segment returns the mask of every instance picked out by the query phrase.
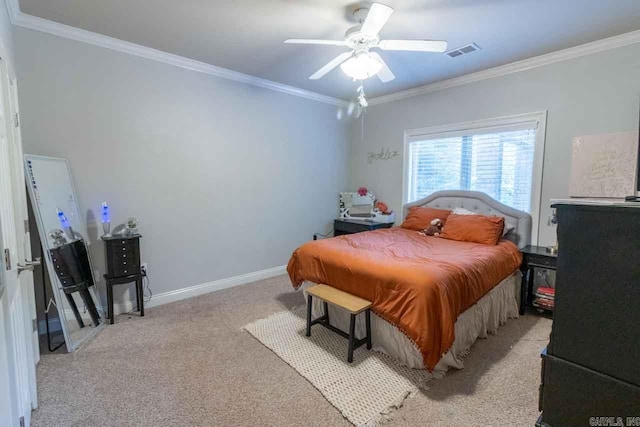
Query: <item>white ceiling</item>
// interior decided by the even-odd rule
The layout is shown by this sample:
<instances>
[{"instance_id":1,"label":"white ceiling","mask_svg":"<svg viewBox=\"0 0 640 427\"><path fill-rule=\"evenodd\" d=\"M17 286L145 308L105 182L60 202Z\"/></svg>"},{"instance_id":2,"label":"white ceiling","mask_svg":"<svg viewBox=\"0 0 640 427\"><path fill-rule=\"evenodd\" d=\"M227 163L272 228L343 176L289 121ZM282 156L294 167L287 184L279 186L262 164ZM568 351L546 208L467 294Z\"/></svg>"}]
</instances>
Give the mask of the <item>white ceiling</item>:
<instances>
[{"instance_id":1,"label":"white ceiling","mask_svg":"<svg viewBox=\"0 0 640 427\"><path fill-rule=\"evenodd\" d=\"M83 0L19 0L22 12L255 76L343 99L353 99L357 85L337 68L319 81L308 80L309 75L346 49L341 47L285 45L281 42L287 38L313 38L342 39L346 30L355 24L351 19L351 10L367 3L336 0ZM364 83L368 96L374 97L430 83L640 29L640 0L385 0L396 11L381 33L383 39L444 39L451 49L472 42L477 43L483 50L453 59L443 54L407 52L380 52L397 77L393 82L383 84L375 77Z\"/></svg>"}]
</instances>

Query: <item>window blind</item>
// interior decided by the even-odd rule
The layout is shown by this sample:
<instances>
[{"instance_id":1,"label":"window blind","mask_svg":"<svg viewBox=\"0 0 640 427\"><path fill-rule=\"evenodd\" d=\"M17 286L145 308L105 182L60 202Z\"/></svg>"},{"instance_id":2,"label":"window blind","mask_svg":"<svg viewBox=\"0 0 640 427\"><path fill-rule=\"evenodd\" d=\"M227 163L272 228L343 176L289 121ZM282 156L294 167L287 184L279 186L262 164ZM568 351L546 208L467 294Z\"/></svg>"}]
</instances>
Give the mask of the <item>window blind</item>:
<instances>
[{"instance_id":1,"label":"window blind","mask_svg":"<svg viewBox=\"0 0 640 427\"><path fill-rule=\"evenodd\" d=\"M440 190L470 190L483 192L509 206L527 212L531 212L531 196L536 133L536 125L530 123L527 128L515 130L511 127L500 130L491 130L458 132L432 137L414 137L409 141L408 202L414 201Z\"/></svg>"}]
</instances>

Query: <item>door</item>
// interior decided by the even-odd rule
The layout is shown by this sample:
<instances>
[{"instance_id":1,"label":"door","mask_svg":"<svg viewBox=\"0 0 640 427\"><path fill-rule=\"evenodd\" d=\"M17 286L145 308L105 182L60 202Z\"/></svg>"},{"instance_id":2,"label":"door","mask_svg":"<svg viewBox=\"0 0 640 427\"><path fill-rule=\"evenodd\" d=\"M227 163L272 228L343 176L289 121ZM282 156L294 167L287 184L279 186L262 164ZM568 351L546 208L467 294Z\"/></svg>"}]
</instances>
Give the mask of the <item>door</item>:
<instances>
[{"instance_id":1,"label":"door","mask_svg":"<svg viewBox=\"0 0 640 427\"><path fill-rule=\"evenodd\" d=\"M10 149L12 172L14 185L13 192L16 220L18 252L18 259L23 260L26 266L31 258L31 244L28 216L28 212L23 161L23 153L19 115L17 82L15 78L11 78L6 70L0 71L2 77L6 110L9 114L10 142ZM19 275L20 284L23 294L24 322L26 329L26 333L31 339L31 351L28 355L31 402L32 409L37 408L36 366L40 358L34 285L32 268L25 268Z\"/></svg>"},{"instance_id":2,"label":"door","mask_svg":"<svg viewBox=\"0 0 640 427\"><path fill-rule=\"evenodd\" d=\"M15 426L22 424L29 426L31 409L36 406L35 352L33 338L33 318L35 313L32 276L28 269L24 270L26 255L30 253L28 234L24 224L26 217L26 198L24 180L22 173L22 149L17 126L17 103L12 105L12 99L15 95L7 70L6 60L0 58L0 283L0 425Z\"/></svg>"},{"instance_id":3,"label":"door","mask_svg":"<svg viewBox=\"0 0 640 427\"><path fill-rule=\"evenodd\" d=\"M10 125L13 143L10 145L13 180L17 185L13 189L14 203L17 219L16 225L19 237L18 242L18 255L20 260L27 260L31 258L31 247L26 190L21 183L25 183L25 176L23 162L23 154L19 115L17 83L15 79L6 75L5 84L7 91L8 110L11 118ZM38 363L40 358L35 295L32 269L25 269L19 275L21 286L25 293L25 312L33 346L33 357L34 366ZM35 367L32 372L35 376Z\"/></svg>"}]
</instances>

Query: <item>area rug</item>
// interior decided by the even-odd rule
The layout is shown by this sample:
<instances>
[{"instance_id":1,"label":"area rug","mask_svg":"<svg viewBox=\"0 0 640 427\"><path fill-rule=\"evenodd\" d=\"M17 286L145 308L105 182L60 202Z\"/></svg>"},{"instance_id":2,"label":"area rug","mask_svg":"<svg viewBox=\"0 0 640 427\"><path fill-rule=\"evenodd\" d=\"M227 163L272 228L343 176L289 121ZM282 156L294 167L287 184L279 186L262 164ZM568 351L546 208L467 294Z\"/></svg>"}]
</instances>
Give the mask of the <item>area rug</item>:
<instances>
[{"instance_id":1,"label":"area rug","mask_svg":"<svg viewBox=\"0 0 640 427\"><path fill-rule=\"evenodd\" d=\"M388 419L394 410L401 407L405 399L414 395L432 376L426 371L412 369L401 366L384 354L368 350L363 346L355 350L353 364L346 361L348 344L346 339L320 325L313 325L310 338L305 336L306 326L306 307L300 307L290 311L283 311L244 326L246 330L309 381L335 407L353 424L359 426L376 425Z\"/></svg>"}]
</instances>

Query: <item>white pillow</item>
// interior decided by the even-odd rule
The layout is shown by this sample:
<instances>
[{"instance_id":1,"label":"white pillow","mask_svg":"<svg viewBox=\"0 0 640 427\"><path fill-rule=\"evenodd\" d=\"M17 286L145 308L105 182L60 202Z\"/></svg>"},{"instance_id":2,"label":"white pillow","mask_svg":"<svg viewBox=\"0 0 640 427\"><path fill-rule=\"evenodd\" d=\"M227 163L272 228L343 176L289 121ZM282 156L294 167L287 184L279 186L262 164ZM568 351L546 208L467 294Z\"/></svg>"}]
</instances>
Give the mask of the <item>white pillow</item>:
<instances>
[{"instance_id":1,"label":"white pillow","mask_svg":"<svg viewBox=\"0 0 640 427\"><path fill-rule=\"evenodd\" d=\"M478 215L478 213L459 207L455 207L452 212L453 214L462 215Z\"/></svg>"},{"instance_id":2,"label":"white pillow","mask_svg":"<svg viewBox=\"0 0 640 427\"><path fill-rule=\"evenodd\" d=\"M479 213L468 210L464 208L459 207L455 207L452 212L453 214L462 215L479 215ZM515 230L515 226L512 225L507 223L505 218L505 223L502 235L503 237L512 231Z\"/></svg>"}]
</instances>

